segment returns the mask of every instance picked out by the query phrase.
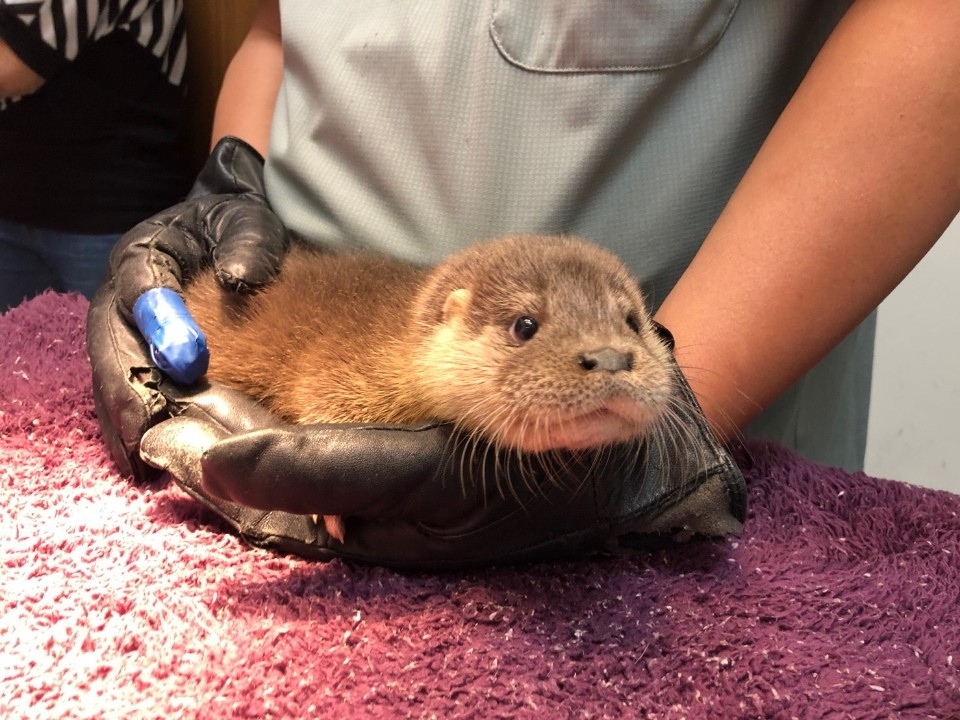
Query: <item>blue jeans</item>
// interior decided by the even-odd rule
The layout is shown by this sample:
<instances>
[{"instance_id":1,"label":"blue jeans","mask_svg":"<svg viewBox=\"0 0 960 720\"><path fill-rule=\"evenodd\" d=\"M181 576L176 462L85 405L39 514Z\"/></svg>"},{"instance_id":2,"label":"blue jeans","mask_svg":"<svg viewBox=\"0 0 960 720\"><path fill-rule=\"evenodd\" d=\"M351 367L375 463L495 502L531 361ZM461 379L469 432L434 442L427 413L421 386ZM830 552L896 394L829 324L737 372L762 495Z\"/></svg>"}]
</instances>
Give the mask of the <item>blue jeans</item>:
<instances>
[{"instance_id":1,"label":"blue jeans","mask_svg":"<svg viewBox=\"0 0 960 720\"><path fill-rule=\"evenodd\" d=\"M109 254L121 233L99 234L81 234L38 228L0 218L0 312L4 312L27 298L32 297L47 289L77 292L91 298L106 274Z\"/></svg>"}]
</instances>

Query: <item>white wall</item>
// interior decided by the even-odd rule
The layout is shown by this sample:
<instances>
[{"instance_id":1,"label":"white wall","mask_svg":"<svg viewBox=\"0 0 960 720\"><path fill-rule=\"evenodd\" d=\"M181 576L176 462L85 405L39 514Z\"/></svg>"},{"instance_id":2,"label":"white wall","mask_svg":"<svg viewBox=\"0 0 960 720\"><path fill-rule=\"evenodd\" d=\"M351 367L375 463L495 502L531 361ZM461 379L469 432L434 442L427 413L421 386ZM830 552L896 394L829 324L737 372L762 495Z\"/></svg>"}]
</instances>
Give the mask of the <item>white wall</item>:
<instances>
[{"instance_id":1,"label":"white wall","mask_svg":"<svg viewBox=\"0 0 960 720\"><path fill-rule=\"evenodd\" d=\"M958 215L937 244L916 268L882 304L879 311L865 471L870 475L895 479L960 493L960 219Z\"/></svg>"}]
</instances>

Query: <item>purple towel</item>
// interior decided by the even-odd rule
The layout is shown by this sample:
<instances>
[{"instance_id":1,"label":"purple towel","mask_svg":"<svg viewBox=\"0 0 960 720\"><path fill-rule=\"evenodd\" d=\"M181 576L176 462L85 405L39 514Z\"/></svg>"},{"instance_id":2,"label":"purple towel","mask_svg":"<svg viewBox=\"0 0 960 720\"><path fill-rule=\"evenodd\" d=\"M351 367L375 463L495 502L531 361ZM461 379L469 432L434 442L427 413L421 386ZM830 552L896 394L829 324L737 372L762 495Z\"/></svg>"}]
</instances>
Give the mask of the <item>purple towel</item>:
<instances>
[{"instance_id":1,"label":"purple towel","mask_svg":"<svg viewBox=\"0 0 960 720\"><path fill-rule=\"evenodd\" d=\"M249 549L171 483L137 486L117 475L99 441L83 344L86 300L51 292L0 316L0 600L0 716L15 718L267 717L588 718L959 718L960 710L960 496L817 466L773 445L751 444L745 461L751 513L742 538L650 550L630 558L600 559L443 575L408 574L335 562L324 565Z\"/></svg>"}]
</instances>

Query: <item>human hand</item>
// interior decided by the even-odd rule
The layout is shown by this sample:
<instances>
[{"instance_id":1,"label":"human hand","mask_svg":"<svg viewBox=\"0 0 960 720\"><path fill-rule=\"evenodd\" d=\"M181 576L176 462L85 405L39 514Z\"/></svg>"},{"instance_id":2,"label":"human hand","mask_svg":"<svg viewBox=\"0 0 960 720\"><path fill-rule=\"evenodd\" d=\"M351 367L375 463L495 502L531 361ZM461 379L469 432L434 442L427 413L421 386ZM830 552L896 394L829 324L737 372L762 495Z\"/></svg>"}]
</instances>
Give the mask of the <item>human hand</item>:
<instances>
[{"instance_id":1,"label":"human hand","mask_svg":"<svg viewBox=\"0 0 960 720\"><path fill-rule=\"evenodd\" d=\"M91 304L88 326L88 348L94 372L94 392L104 436L120 466L141 479L155 473L142 459L171 471L183 489L222 516L252 545L323 559L341 557L387 565L432 568L559 557L623 545L636 533L677 531L718 535L738 531L744 512L743 478L694 409L695 401L675 368L690 413L677 420L685 442L621 448L596 466L587 456L545 465L530 456L500 456L491 449L469 444L446 424L409 428L374 426L286 426L251 400L220 385L171 385L155 362L170 360L156 343L151 354L131 322L137 301L157 287L175 291L211 255L225 283L245 290L271 279L286 247L286 235L263 199L259 156L236 141L218 145L188 201L132 229L119 243L111 262L113 275ZM346 515L346 543L330 539L314 515ZM497 484L497 478L514 481L509 489ZM185 334L187 351L195 338Z\"/></svg>"},{"instance_id":2,"label":"human hand","mask_svg":"<svg viewBox=\"0 0 960 720\"><path fill-rule=\"evenodd\" d=\"M110 276L91 303L87 328L87 346L93 370L94 394L103 435L121 469L141 479L156 473L139 456L139 442L145 430L168 415L167 399L159 389L164 372L185 385L196 381L206 369L207 353L202 334L190 318L179 297L183 282L201 266L213 262L220 283L239 292L250 291L270 281L277 272L288 243L287 232L264 198L262 158L255 150L237 138L225 138L218 143L185 201L137 225L119 240L111 255Z\"/></svg>"},{"instance_id":3,"label":"human hand","mask_svg":"<svg viewBox=\"0 0 960 720\"><path fill-rule=\"evenodd\" d=\"M247 397L213 387L183 393L170 389L174 417L148 431L141 446L146 460L169 470L181 487L221 516L251 545L322 560L338 558L389 566L432 570L495 563L538 561L604 551L625 552L655 533L684 539L694 534L718 536L739 531L745 516L745 488L741 474L701 417L678 368L674 367L680 388L677 419L678 441L641 443L612 449L608 454L568 456L562 460L497 452L463 437L448 424L429 424L417 427L324 425L294 426L279 422ZM341 514L347 523L344 543L330 537L316 515Z\"/></svg>"}]
</instances>

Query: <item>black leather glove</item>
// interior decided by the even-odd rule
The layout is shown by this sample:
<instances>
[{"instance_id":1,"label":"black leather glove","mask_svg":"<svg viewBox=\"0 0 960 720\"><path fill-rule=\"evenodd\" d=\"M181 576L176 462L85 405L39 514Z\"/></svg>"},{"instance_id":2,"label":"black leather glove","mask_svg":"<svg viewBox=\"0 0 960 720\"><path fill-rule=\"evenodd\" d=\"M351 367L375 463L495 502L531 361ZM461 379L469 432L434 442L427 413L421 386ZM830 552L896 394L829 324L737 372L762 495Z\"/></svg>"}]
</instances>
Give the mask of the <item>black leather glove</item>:
<instances>
[{"instance_id":1,"label":"black leather glove","mask_svg":"<svg viewBox=\"0 0 960 720\"><path fill-rule=\"evenodd\" d=\"M716 536L739 532L747 510L744 478L697 411L680 413L684 442L639 444L621 447L606 455L575 455L551 462L475 446L442 423L413 428L384 426L291 426L279 422L242 395L209 389L183 395L174 401L179 416L152 428L143 439L143 454L152 462L169 470L183 489L225 518L251 545L323 560L338 558L403 568L439 569L570 557L595 552L623 552L650 544L652 533L683 540L696 533ZM312 515L342 514L346 521L345 543L332 539ZM687 408L697 405L677 366L676 374Z\"/></svg>"},{"instance_id":2,"label":"black leather glove","mask_svg":"<svg viewBox=\"0 0 960 720\"><path fill-rule=\"evenodd\" d=\"M146 429L168 416L167 400L159 388L162 375L133 321L133 307L146 291L163 287L179 293L185 280L202 265L213 262L218 279L225 285L239 291L255 290L276 275L289 240L285 228L266 202L263 185L263 159L253 148L237 138L226 138L218 143L185 201L137 225L119 240L111 255L109 278L90 304L87 329L87 347L93 369L94 396L103 435L121 470L142 480L157 473L141 461L138 444Z\"/></svg>"}]
</instances>

